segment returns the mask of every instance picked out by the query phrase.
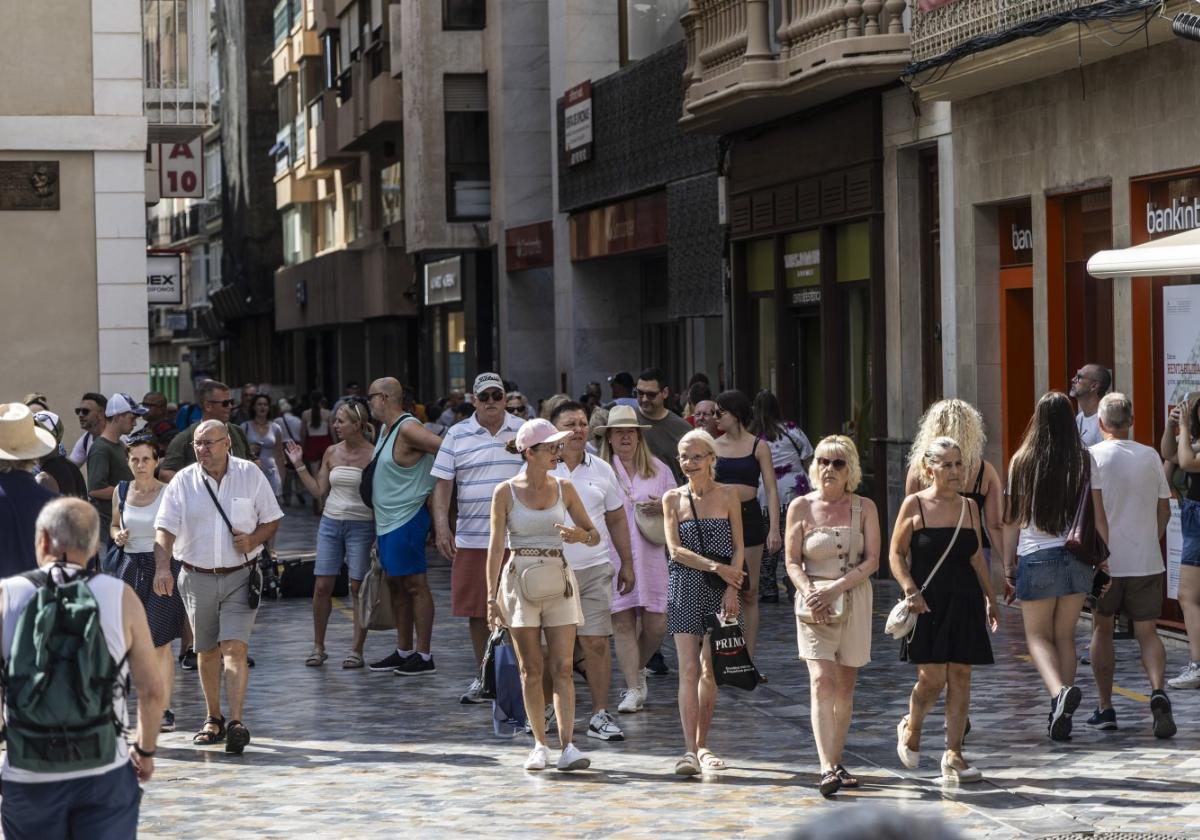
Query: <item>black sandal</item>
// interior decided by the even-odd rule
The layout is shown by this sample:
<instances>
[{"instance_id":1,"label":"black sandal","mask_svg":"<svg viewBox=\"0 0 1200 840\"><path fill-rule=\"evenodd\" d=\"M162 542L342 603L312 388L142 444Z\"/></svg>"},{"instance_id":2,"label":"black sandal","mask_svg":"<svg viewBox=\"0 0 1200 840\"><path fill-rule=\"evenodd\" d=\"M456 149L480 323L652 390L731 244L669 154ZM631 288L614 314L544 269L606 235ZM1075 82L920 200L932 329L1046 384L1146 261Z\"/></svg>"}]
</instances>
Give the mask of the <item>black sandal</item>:
<instances>
[{"instance_id":1,"label":"black sandal","mask_svg":"<svg viewBox=\"0 0 1200 840\"><path fill-rule=\"evenodd\" d=\"M832 768L824 772L819 782L818 788L823 797L829 798L836 794L843 785L835 768Z\"/></svg>"},{"instance_id":2,"label":"black sandal","mask_svg":"<svg viewBox=\"0 0 1200 840\"><path fill-rule=\"evenodd\" d=\"M242 754L245 747L249 744L251 739L249 731L240 720L231 720L228 725L228 733L225 748L226 753L238 755Z\"/></svg>"},{"instance_id":3,"label":"black sandal","mask_svg":"<svg viewBox=\"0 0 1200 840\"><path fill-rule=\"evenodd\" d=\"M860 783L858 779L850 774L841 764L834 766L833 770L840 782L841 786L850 789L859 787Z\"/></svg>"},{"instance_id":4,"label":"black sandal","mask_svg":"<svg viewBox=\"0 0 1200 840\"><path fill-rule=\"evenodd\" d=\"M209 716L205 719L204 724L201 730L193 736L193 744L206 746L220 743L226 740L226 735L225 718ZM211 731L206 728L210 725L216 725L218 728L216 732Z\"/></svg>"}]
</instances>

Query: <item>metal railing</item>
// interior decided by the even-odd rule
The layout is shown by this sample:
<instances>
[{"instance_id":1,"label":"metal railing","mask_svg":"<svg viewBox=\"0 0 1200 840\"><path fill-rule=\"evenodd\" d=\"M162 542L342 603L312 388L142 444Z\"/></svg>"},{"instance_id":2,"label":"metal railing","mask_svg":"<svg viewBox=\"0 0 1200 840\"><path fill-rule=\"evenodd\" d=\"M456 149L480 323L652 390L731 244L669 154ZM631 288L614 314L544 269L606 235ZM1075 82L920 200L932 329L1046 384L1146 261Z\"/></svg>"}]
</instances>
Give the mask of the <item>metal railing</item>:
<instances>
[{"instance_id":1,"label":"metal railing","mask_svg":"<svg viewBox=\"0 0 1200 840\"><path fill-rule=\"evenodd\" d=\"M955 47L978 38L1009 32L1023 25L1053 18L1066 13L1076 13L1086 7L1105 4L1109 0L956 0L954 2L925 11L915 10L911 27L913 62L921 62L945 54Z\"/></svg>"},{"instance_id":2,"label":"metal railing","mask_svg":"<svg viewBox=\"0 0 1200 840\"><path fill-rule=\"evenodd\" d=\"M179 130L176 134L193 135L207 126L211 121L208 82L208 4L202 0L142 0L143 28L143 44L144 108L153 139L160 127Z\"/></svg>"}]
</instances>

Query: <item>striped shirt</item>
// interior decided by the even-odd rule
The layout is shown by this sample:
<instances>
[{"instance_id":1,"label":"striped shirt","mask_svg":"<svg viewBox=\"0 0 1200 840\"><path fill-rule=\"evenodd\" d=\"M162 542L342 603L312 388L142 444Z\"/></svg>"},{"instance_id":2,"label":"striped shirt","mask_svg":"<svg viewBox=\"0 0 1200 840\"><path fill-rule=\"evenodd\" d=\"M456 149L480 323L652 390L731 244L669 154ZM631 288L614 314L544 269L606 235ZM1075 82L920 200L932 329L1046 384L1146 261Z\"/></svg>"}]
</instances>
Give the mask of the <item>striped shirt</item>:
<instances>
[{"instance_id":1,"label":"striped shirt","mask_svg":"<svg viewBox=\"0 0 1200 840\"><path fill-rule=\"evenodd\" d=\"M457 488L457 517L455 539L458 548L487 549L489 540L491 499L495 486L517 474L523 465L522 456L509 453L504 446L513 439L524 421L506 412L503 425L494 437L472 417L448 428L431 471L436 479L455 480Z\"/></svg>"}]
</instances>

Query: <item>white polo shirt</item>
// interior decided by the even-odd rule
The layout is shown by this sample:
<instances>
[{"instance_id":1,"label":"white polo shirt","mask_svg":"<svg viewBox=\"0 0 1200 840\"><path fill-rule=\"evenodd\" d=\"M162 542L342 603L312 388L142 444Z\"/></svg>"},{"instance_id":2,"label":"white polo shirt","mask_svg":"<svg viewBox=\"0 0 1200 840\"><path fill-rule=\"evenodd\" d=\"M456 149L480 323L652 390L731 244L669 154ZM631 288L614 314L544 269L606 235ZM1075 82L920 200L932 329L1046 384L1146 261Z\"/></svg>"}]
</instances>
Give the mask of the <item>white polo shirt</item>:
<instances>
[{"instance_id":1,"label":"white polo shirt","mask_svg":"<svg viewBox=\"0 0 1200 840\"><path fill-rule=\"evenodd\" d=\"M579 570L607 563L611 564L615 556L605 518L606 513L616 510L623 510L623 497L614 471L608 463L593 455L585 454L584 459L573 472L562 461L550 474L560 478L569 479L576 490L590 519L602 538L596 546L589 546L579 543L564 543L564 555L572 569ZM568 515L568 524L575 525Z\"/></svg>"},{"instance_id":2,"label":"white polo shirt","mask_svg":"<svg viewBox=\"0 0 1200 840\"><path fill-rule=\"evenodd\" d=\"M1089 449L1093 458L1092 489L1102 491L1103 505L1109 528L1109 572L1114 577L1135 577L1162 573L1164 566L1158 535L1158 504L1160 499L1168 499L1170 495L1159 453L1152 448L1130 440L1113 439L1100 442Z\"/></svg>"},{"instance_id":3,"label":"white polo shirt","mask_svg":"<svg viewBox=\"0 0 1200 840\"><path fill-rule=\"evenodd\" d=\"M436 479L455 480L457 488L457 520L455 530L455 542L460 549L487 549L489 543L491 499L495 486L519 473L524 463L520 455L509 453L504 446L513 440L524 421L506 412L503 424L494 437L473 416L448 428L431 471Z\"/></svg>"},{"instance_id":4,"label":"white polo shirt","mask_svg":"<svg viewBox=\"0 0 1200 840\"><path fill-rule=\"evenodd\" d=\"M234 547L232 536L203 483L211 487L234 528L243 533L252 533L259 525L281 519L284 515L262 470L253 462L230 455L227 471L219 484L204 472L199 463L194 463L180 470L162 492L162 498L154 527L175 534L174 558L200 568L237 567L247 561ZM260 546L251 557L256 557L262 551Z\"/></svg>"}]
</instances>

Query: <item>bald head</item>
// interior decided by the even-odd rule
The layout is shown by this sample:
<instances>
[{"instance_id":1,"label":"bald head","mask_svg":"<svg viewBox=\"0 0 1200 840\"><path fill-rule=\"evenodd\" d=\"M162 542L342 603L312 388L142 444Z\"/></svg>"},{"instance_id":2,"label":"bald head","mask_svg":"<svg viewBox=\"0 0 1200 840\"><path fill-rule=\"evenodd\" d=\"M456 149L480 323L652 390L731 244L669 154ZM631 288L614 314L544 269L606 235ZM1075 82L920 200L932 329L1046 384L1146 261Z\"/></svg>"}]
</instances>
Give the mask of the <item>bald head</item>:
<instances>
[{"instance_id":1,"label":"bald head","mask_svg":"<svg viewBox=\"0 0 1200 840\"><path fill-rule=\"evenodd\" d=\"M213 419L209 419L201 422L197 427L194 433L194 438L197 439L205 437L207 433L214 431L223 432L227 431L225 423L219 420Z\"/></svg>"},{"instance_id":2,"label":"bald head","mask_svg":"<svg viewBox=\"0 0 1200 840\"><path fill-rule=\"evenodd\" d=\"M398 380L392 377L383 377L372 382L368 391L369 406L373 417L377 420L388 423L395 419L402 411L404 388Z\"/></svg>"},{"instance_id":3,"label":"bald head","mask_svg":"<svg viewBox=\"0 0 1200 840\"><path fill-rule=\"evenodd\" d=\"M35 543L39 556L39 565L45 562L62 559L65 555L67 561L83 567L96 552L99 544L99 517L94 507L84 500L71 497L62 497L47 503L42 509L36 521L35 532Z\"/></svg>"}]
</instances>

